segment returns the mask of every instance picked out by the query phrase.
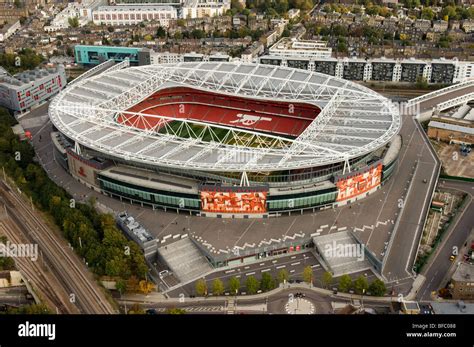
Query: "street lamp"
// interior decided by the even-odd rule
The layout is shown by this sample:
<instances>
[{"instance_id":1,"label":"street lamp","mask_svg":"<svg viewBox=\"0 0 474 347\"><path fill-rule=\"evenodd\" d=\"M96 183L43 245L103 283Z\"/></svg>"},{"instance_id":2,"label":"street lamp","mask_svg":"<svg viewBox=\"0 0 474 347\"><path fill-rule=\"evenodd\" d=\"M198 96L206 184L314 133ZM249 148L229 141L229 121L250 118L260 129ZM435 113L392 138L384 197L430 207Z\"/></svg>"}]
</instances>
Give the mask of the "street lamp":
<instances>
[{"instance_id":1,"label":"street lamp","mask_svg":"<svg viewBox=\"0 0 474 347\"><path fill-rule=\"evenodd\" d=\"M362 289L361 300L361 307L363 311L364 307L363 303L365 291L367 291L364 289L366 288Z\"/></svg>"}]
</instances>

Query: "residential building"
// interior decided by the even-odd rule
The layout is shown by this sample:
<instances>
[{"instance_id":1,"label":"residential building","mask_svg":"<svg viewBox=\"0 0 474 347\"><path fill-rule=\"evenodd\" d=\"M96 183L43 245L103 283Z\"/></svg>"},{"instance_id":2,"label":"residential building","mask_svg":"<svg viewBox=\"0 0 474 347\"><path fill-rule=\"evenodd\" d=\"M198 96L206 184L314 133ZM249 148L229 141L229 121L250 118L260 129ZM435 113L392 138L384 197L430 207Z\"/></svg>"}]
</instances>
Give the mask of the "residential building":
<instances>
[{"instance_id":1,"label":"residential building","mask_svg":"<svg viewBox=\"0 0 474 347\"><path fill-rule=\"evenodd\" d=\"M64 66L58 64L57 66L31 70L20 73L13 76L6 74L0 75L0 105L17 112L23 112L49 99L65 87L67 83Z\"/></svg>"},{"instance_id":2,"label":"residential building","mask_svg":"<svg viewBox=\"0 0 474 347\"><path fill-rule=\"evenodd\" d=\"M158 23L164 27L168 27L171 20L176 20L178 17L177 9L171 6L145 5L121 5L119 6L100 6L93 14L93 20L94 24L100 25L102 24L114 26L115 25L136 25L146 21L153 21Z\"/></svg>"},{"instance_id":3,"label":"residential building","mask_svg":"<svg viewBox=\"0 0 474 347\"><path fill-rule=\"evenodd\" d=\"M452 277L451 282L452 286L451 291L453 299L458 300L470 300L474 299L474 265L469 264L461 262L455 271Z\"/></svg>"},{"instance_id":4,"label":"residential building","mask_svg":"<svg viewBox=\"0 0 474 347\"><path fill-rule=\"evenodd\" d=\"M230 0L185 0L183 4L181 9L182 13L182 18L199 18L221 16L225 14L231 8L231 4Z\"/></svg>"},{"instance_id":5,"label":"residential building","mask_svg":"<svg viewBox=\"0 0 474 347\"><path fill-rule=\"evenodd\" d=\"M277 56L291 58L291 57L308 58L320 59L325 58L330 58L332 54L332 49L329 47L327 47L327 43L323 41L300 40L292 38L285 37L269 48L269 54L273 56Z\"/></svg>"},{"instance_id":6,"label":"residential building","mask_svg":"<svg viewBox=\"0 0 474 347\"><path fill-rule=\"evenodd\" d=\"M2 42L6 40L21 28L21 25L19 20L17 20L17 21L3 25L0 29L0 42Z\"/></svg>"}]
</instances>

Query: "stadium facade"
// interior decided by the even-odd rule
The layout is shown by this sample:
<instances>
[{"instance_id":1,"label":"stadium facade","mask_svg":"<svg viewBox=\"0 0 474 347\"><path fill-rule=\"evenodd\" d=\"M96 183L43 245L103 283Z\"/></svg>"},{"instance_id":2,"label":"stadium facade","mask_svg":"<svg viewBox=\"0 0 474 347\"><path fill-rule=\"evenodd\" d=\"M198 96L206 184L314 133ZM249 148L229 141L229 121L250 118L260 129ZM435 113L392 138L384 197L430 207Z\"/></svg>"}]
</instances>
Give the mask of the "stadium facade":
<instances>
[{"instance_id":1,"label":"stadium facade","mask_svg":"<svg viewBox=\"0 0 474 347\"><path fill-rule=\"evenodd\" d=\"M78 180L104 194L135 204L209 217L264 218L297 211L326 209L356 201L379 189L394 172L401 146L399 131L402 122L398 110L385 98L371 90L355 83L319 73L278 66L222 62L190 62L184 63L117 68L113 67L97 75L78 80L53 99L48 113L56 131L52 133L55 159Z\"/></svg>"}]
</instances>

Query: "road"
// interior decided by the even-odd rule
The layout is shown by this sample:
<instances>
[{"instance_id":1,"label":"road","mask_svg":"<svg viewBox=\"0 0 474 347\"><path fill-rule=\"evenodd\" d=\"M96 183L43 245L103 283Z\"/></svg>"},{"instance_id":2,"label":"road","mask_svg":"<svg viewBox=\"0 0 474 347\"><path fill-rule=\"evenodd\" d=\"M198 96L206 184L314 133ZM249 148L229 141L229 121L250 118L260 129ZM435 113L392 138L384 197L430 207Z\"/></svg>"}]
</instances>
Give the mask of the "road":
<instances>
[{"instance_id":1,"label":"road","mask_svg":"<svg viewBox=\"0 0 474 347\"><path fill-rule=\"evenodd\" d=\"M419 107L420 113L427 112L425 111L430 111L439 104L463 95L474 92L474 84L469 84L464 87L459 89L453 90L448 93L438 95L429 99L424 100L419 103Z\"/></svg>"},{"instance_id":2,"label":"road","mask_svg":"<svg viewBox=\"0 0 474 347\"><path fill-rule=\"evenodd\" d=\"M24 199L16 189L11 189L2 182L0 186L0 193L3 204L2 208L7 214L2 218L7 220L8 224L11 220L16 226L16 231L7 224L4 230L11 242L21 243L25 241L32 244L36 243L41 251L43 260L48 266L59 281L60 287L48 288L47 274L41 266L37 265L34 269L30 268L32 264L37 263L30 260L29 264L22 264L19 268L25 273L27 278L37 286L42 292L49 291L51 297L54 297L58 290L65 290L56 294L56 307L59 312L97 314L112 314L116 312L88 269L68 245L62 236L50 229L35 210ZM26 257L14 259L27 261ZM24 240L19 239L20 234Z\"/></svg>"},{"instance_id":3,"label":"road","mask_svg":"<svg viewBox=\"0 0 474 347\"><path fill-rule=\"evenodd\" d=\"M314 314L332 314L333 310L332 303L346 304L360 302L367 308L381 309L385 312L389 311L394 297L377 297L363 296L355 294L338 294L334 296L332 292L319 289L315 287L310 288L305 284L286 284L285 286L274 290L270 292L251 296L227 296L200 298L171 298L167 299L158 293L151 293L150 295L136 294L128 295L119 300L120 304L123 309L132 307L131 305L137 304L146 309L155 309L158 313L162 313L171 308L181 308L192 314L204 313L211 314L221 314L231 310L235 313L251 313L288 314L285 306L288 302L297 298L296 293L304 293L304 299L310 302L314 307Z\"/></svg>"},{"instance_id":4,"label":"road","mask_svg":"<svg viewBox=\"0 0 474 347\"><path fill-rule=\"evenodd\" d=\"M306 252L293 254L276 258L266 259L230 269L226 269L212 273L205 277L209 291L212 292L212 283L214 279L219 278L227 289L227 284L230 278L235 277L240 280L240 293L246 295L245 281L250 276L254 276L256 279L260 280L263 273L269 273L274 279L278 278L278 273L283 269L287 270L290 281L303 281L303 271L306 266L311 266L313 270L314 282L315 286L323 287L322 277L325 270L311 252ZM166 293L169 297L174 297L196 295L195 290L195 281L171 290ZM369 283L376 278L374 274L370 269L366 271L350 274L353 279L355 279L362 274L368 279ZM335 287L338 282L338 278L334 278Z\"/></svg>"},{"instance_id":5,"label":"road","mask_svg":"<svg viewBox=\"0 0 474 347\"><path fill-rule=\"evenodd\" d=\"M402 129L403 139L403 147L400 156L400 161L395 180L401 175L410 179L406 181L405 191L399 203L401 207L398 223L398 227L389 247L386 257L386 262L383 269L383 274L390 283L398 283L412 278L411 269L415 259L417 248L421 235L426 214L429 207L429 200L436 184L439 164L424 136L423 131L417 124L415 119L409 115L405 115ZM418 148L418 151L408 150L413 147Z\"/></svg>"},{"instance_id":6,"label":"road","mask_svg":"<svg viewBox=\"0 0 474 347\"><path fill-rule=\"evenodd\" d=\"M460 190L468 194L468 202L456 221L444 237L444 241L440 244L427 265L422 271L422 275L426 277L426 281L418 291L416 298L421 301L431 301L431 292L436 291L446 285L443 282L451 267L456 265L449 261L454 246L457 246L459 250L465 242L474 224L474 204L471 199L474 193L474 184L469 182L448 180L440 181L440 188L447 188Z\"/></svg>"}]
</instances>

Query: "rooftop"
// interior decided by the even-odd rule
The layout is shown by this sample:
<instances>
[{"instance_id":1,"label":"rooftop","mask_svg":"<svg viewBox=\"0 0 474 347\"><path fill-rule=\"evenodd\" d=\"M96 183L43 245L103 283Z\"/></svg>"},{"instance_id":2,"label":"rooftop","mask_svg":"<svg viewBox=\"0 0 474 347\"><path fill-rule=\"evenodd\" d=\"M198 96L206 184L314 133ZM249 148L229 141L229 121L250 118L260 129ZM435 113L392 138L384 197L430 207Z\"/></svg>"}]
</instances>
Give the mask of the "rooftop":
<instances>
[{"instance_id":1,"label":"rooftop","mask_svg":"<svg viewBox=\"0 0 474 347\"><path fill-rule=\"evenodd\" d=\"M54 99L49 110L51 120L63 133L87 147L132 161L178 168L186 167L200 170L223 171L275 171L294 168L311 167L340 162L348 158L355 158L381 148L395 136L401 126L399 112L384 97L369 89L355 83L319 73L277 66L222 62L195 62L185 63L141 66L105 72L71 86ZM195 87L217 93L270 101L299 102L315 105L322 110L318 117L294 140L274 134L260 134L253 129L239 129L239 134L261 139L259 147L250 147L242 144L212 143L200 138L185 138L163 132L146 132L129 127L124 127L114 121L117 111L124 112L158 90L178 86ZM207 123L208 127L235 131L235 127L222 124ZM200 122L177 117L174 121L195 124ZM243 157L249 162L239 162L221 159ZM88 117L89 112L101 113L104 117ZM283 145L275 147L266 145L274 140ZM87 104L87 109L76 107Z\"/></svg>"},{"instance_id":2,"label":"rooftop","mask_svg":"<svg viewBox=\"0 0 474 347\"><path fill-rule=\"evenodd\" d=\"M452 280L459 282L473 282L474 284L474 265L473 265L466 263L461 262L454 273L452 277Z\"/></svg>"},{"instance_id":3,"label":"rooftop","mask_svg":"<svg viewBox=\"0 0 474 347\"><path fill-rule=\"evenodd\" d=\"M430 304L432 307L435 314L474 314L474 303L465 303L462 301L457 302L431 302Z\"/></svg>"}]
</instances>

